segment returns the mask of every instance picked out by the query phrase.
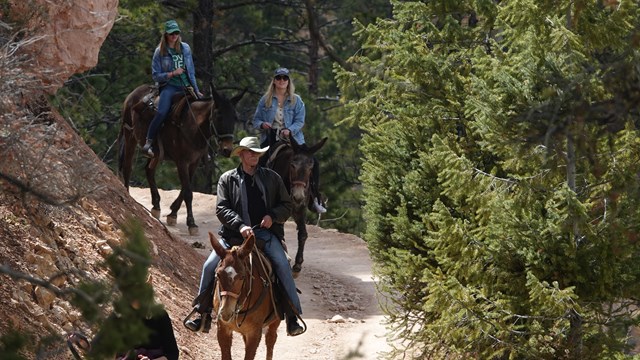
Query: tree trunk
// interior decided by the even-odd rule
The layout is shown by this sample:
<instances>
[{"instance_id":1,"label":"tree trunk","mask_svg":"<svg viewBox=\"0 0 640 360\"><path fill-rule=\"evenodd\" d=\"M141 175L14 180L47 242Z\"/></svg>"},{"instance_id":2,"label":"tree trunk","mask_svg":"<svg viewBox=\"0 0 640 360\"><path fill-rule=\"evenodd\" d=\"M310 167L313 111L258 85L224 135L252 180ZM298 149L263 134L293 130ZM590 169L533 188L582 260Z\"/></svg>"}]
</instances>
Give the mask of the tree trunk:
<instances>
[{"instance_id":1,"label":"tree trunk","mask_svg":"<svg viewBox=\"0 0 640 360\"><path fill-rule=\"evenodd\" d=\"M315 0L305 0L305 4L307 13L309 30L310 35L309 56L308 89L310 94L317 97L318 89L318 74L319 70L318 66L319 58L319 51L321 44L321 38L315 5Z\"/></svg>"},{"instance_id":2,"label":"tree trunk","mask_svg":"<svg viewBox=\"0 0 640 360\"><path fill-rule=\"evenodd\" d=\"M194 10L192 14L194 23L193 48L194 60L197 77L201 86L201 91L206 94L210 94L209 84L213 81L213 15L214 5L213 0L199 0L197 9Z\"/></svg>"},{"instance_id":3,"label":"tree trunk","mask_svg":"<svg viewBox=\"0 0 640 360\"><path fill-rule=\"evenodd\" d=\"M206 96L211 94L210 84L213 82L213 21L214 0L198 0L198 6L192 13L194 25L193 46L194 62L201 92ZM209 149L209 156L204 158L198 167L192 180L192 185L193 191L204 193L211 194L213 190L213 175L215 166L214 162L215 156Z\"/></svg>"}]
</instances>

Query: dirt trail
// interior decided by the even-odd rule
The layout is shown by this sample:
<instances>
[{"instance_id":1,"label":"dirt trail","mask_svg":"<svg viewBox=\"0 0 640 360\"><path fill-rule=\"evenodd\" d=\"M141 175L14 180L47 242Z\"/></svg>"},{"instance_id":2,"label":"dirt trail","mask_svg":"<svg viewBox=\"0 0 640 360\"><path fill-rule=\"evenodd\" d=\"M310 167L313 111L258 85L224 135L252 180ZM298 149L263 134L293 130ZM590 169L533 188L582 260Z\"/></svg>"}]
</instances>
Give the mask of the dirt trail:
<instances>
[{"instance_id":1,"label":"dirt trail","mask_svg":"<svg viewBox=\"0 0 640 360\"><path fill-rule=\"evenodd\" d=\"M388 349L384 335L383 314L379 307L371 270L371 262L364 241L355 236L309 225L309 237L307 241L303 270L296 280L297 287L302 291L301 300L308 331L304 334L296 337L287 337L283 322L279 329L274 358L278 360L302 359L309 360L344 360L350 352L355 359L379 359L379 353ZM206 234L210 231L216 234L219 223L214 212L215 196L196 193L194 197L194 216L201 233L197 236L189 236L185 223L186 210L180 209L177 226L168 228L187 243L203 247L197 251L205 257L212 251ZM220 358L214 330L208 334L183 333L178 338L185 359L189 359L189 349L201 346L211 347L210 359ZM151 206L149 190L145 188L130 188L130 195L149 210ZM162 209L161 221L166 224L166 216L169 212L169 206L179 191L161 191ZM284 227L291 254L295 254L297 247L294 222L288 222ZM188 309L177 309L169 304L165 304L174 321L174 326L181 326L181 319L188 314ZM234 341L234 358L243 358L243 345L241 337L235 336ZM255 359L264 359L266 352L262 342ZM337 315L343 318L344 322L330 321ZM193 284L194 296L198 285Z\"/></svg>"}]
</instances>

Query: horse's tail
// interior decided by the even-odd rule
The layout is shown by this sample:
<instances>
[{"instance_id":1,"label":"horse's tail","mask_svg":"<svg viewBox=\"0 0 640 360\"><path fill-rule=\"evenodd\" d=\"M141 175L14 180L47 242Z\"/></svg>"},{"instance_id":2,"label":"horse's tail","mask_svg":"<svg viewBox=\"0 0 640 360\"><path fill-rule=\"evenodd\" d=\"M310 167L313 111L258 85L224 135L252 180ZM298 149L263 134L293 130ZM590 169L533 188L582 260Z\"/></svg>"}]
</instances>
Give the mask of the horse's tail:
<instances>
[{"instance_id":1,"label":"horse's tail","mask_svg":"<svg viewBox=\"0 0 640 360\"><path fill-rule=\"evenodd\" d=\"M124 129L126 125L125 119L126 103L123 107L121 114L121 121L119 133L117 138L118 148L118 172L121 173L123 172L124 160L124 148L125 142Z\"/></svg>"}]
</instances>

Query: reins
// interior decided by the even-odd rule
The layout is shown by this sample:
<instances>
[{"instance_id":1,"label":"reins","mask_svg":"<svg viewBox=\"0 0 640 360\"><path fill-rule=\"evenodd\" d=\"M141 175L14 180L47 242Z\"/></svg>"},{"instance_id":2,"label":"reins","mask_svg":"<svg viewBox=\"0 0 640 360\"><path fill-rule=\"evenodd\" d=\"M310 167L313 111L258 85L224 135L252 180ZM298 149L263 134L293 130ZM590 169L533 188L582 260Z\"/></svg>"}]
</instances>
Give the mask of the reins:
<instances>
[{"instance_id":1,"label":"reins","mask_svg":"<svg viewBox=\"0 0 640 360\"><path fill-rule=\"evenodd\" d=\"M215 153L216 153L219 146L221 140L225 138L229 137L233 139L233 134L226 134L220 135L215 125L215 120L218 120L217 115L218 111L217 104L213 98L211 98L212 103L209 116L209 125L213 135L215 143L215 147L212 146L210 141L208 137L203 134L202 129L198 126L198 131L205 140L207 147ZM197 125L197 120L190 104L189 100L187 95L186 100L188 110L193 120ZM185 96L187 93L187 86L181 77L182 84L185 89ZM186 68L184 73L187 73L188 78L188 72ZM196 100L200 100L198 97Z\"/></svg>"}]
</instances>

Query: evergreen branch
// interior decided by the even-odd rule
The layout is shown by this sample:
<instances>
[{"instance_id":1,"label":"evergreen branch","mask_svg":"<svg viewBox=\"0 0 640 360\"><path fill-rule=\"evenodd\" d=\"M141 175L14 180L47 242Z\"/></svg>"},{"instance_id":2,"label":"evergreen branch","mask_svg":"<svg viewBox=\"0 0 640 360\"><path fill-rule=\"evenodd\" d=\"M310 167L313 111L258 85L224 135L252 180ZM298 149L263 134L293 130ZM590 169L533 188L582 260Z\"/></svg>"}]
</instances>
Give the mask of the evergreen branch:
<instances>
[{"instance_id":1,"label":"evergreen branch","mask_svg":"<svg viewBox=\"0 0 640 360\"><path fill-rule=\"evenodd\" d=\"M512 179L502 178L488 173L477 168L473 168L474 171L479 174L488 177L492 179L510 184L516 184L519 182L517 181Z\"/></svg>"}]
</instances>

